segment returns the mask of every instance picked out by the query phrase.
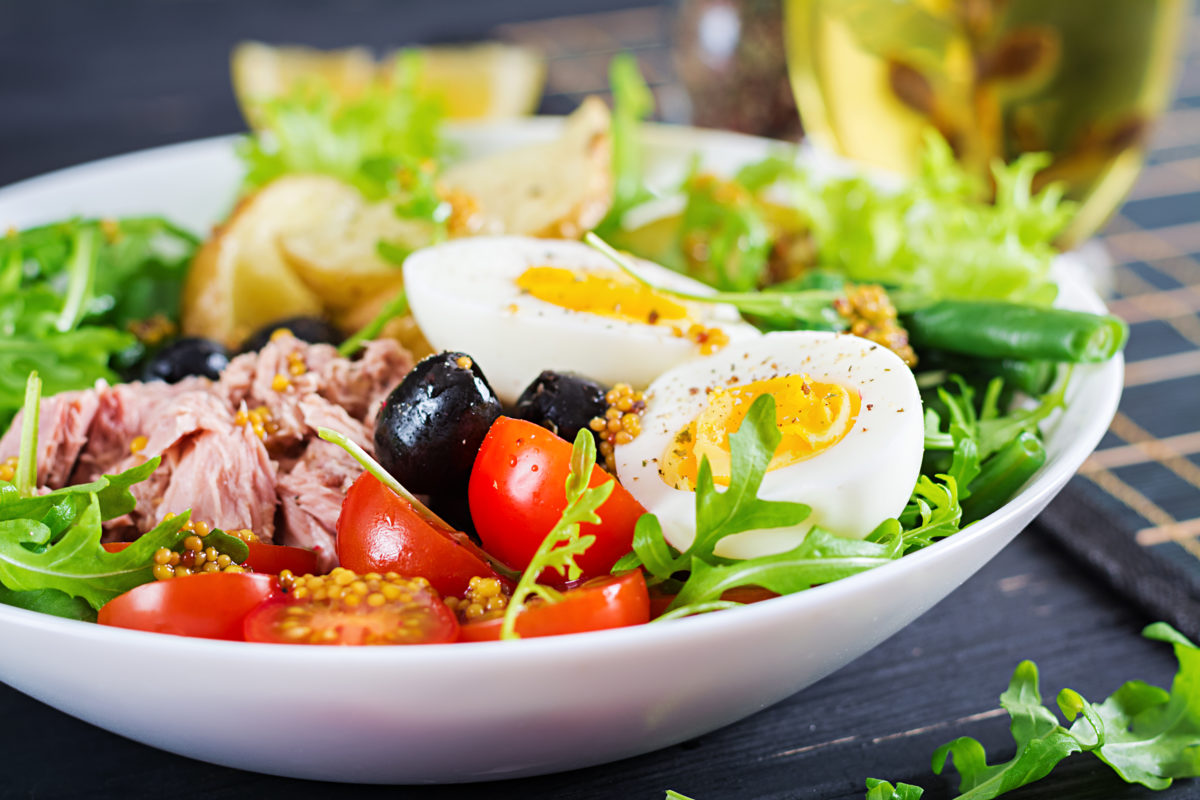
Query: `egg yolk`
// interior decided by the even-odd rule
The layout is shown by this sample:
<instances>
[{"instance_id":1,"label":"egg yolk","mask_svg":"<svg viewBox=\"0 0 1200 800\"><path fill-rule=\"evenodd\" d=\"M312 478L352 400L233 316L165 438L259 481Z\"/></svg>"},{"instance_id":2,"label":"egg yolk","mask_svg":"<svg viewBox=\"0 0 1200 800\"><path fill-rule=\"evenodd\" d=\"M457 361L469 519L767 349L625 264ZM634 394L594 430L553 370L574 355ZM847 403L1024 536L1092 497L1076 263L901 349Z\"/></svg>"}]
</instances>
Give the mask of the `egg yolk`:
<instances>
[{"instance_id":1,"label":"egg yolk","mask_svg":"<svg viewBox=\"0 0 1200 800\"><path fill-rule=\"evenodd\" d=\"M767 470L772 471L806 460L832 447L849 433L859 415L861 400L858 392L836 383L814 382L806 374L779 376L709 393L705 410L677 434L660 461L660 476L672 488L691 491L695 488L700 459L707 457L712 469L714 484L729 485L731 466L729 434L737 431L754 400L762 394L772 394L776 402L776 425L782 437Z\"/></svg>"},{"instance_id":2,"label":"egg yolk","mask_svg":"<svg viewBox=\"0 0 1200 800\"><path fill-rule=\"evenodd\" d=\"M616 271L574 271L560 267L538 266L526 269L515 281L518 287L538 299L566 309L595 314L624 321L655 325L677 325L692 322L684 305Z\"/></svg>"}]
</instances>

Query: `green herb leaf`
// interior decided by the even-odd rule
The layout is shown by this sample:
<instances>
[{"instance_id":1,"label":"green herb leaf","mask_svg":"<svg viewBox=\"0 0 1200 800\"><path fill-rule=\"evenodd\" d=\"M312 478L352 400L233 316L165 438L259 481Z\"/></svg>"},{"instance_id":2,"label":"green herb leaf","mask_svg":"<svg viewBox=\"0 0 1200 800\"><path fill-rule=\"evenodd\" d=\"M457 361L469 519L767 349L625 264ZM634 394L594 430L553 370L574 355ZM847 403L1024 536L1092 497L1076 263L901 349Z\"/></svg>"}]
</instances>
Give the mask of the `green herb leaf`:
<instances>
[{"instance_id":1,"label":"green herb leaf","mask_svg":"<svg viewBox=\"0 0 1200 800\"><path fill-rule=\"evenodd\" d=\"M339 355L348 358L354 355L365 343L378 337L388 322L395 318L408 313L407 294L402 289L397 295L386 303L375 317L358 331L343 342L338 348Z\"/></svg>"},{"instance_id":2,"label":"green herb leaf","mask_svg":"<svg viewBox=\"0 0 1200 800\"><path fill-rule=\"evenodd\" d=\"M585 242L606 256L628 275L659 293L695 302L732 305L743 313L770 320L772 327L791 329L816 327L821 329L843 330L847 323L833 310L833 304L844 292L821 289L785 290L737 292L720 291L704 294L686 292L654 284L639 273L631 261L593 232L589 232L584 238Z\"/></svg>"},{"instance_id":3,"label":"green herb leaf","mask_svg":"<svg viewBox=\"0 0 1200 800\"><path fill-rule=\"evenodd\" d=\"M98 498L91 494L84 510L60 538L51 544L51 529L35 519L10 519L0 522L0 583L14 591L53 589L83 599L96 609L123 592L151 580L152 554L160 547L174 547L187 533L182 529L190 514L185 513L164 521L118 553L108 553L101 545L101 512Z\"/></svg>"},{"instance_id":4,"label":"green herb leaf","mask_svg":"<svg viewBox=\"0 0 1200 800\"><path fill-rule=\"evenodd\" d=\"M215 548L218 553L229 556L234 564L243 564L249 556L249 548L247 542L240 538L227 533L219 529L215 529L201 539L205 547L211 546Z\"/></svg>"},{"instance_id":5,"label":"green herb leaf","mask_svg":"<svg viewBox=\"0 0 1200 800\"><path fill-rule=\"evenodd\" d=\"M1037 194L1031 191L1032 178L1045 163L1045 155L1026 154L1007 166L999 163L992 169L996 187L994 203L985 202L984 186L964 171L943 139L931 132L927 137L920 172L914 182L896 192L884 191L862 176L819 181L800 168L788 183L796 202L811 221L820 264L843 271L852 281L900 286L929 298L994 299L1048 306L1057 291L1048 276L1056 252L1051 242L1073 216L1074 204L1064 201L1060 188L1050 187Z\"/></svg>"},{"instance_id":6,"label":"green herb leaf","mask_svg":"<svg viewBox=\"0 0 1200 800\"><path fill-rule=\"evenodd\" d=\"M238 153L246 167L243 191L255 189L282 175L303 172L331 175L354 185L369 199L376 200L405 193L404 203L413 213L428 211L430 195L422 189L401 185L403 174L414 180L424 174L423 162L441 160L446 149L441 131L444 113L438 100L421 95L416 89L421 69L420 55L409 52L397 60L395 72L388 78L375 81L353 98L340 98L328 81L310 80L283 96L255 104L255 119L261 128L238 143Z\"/></svg>"},{"instance_id":7,"label":"green herb leaf","mask_svg":"<svg viewBox=\"0 0 1200 800\"><path fill-rule=\"evenodd\" d=\"M920 800L925 790L909 784L898 783L894 786L888 782L871 778L867 778L866 783L867 790L866 800Z\"/></svg>"},{"instance_id":8,"label":"green herb leaf","mask_svg":"<svg viewBox=\"0 0 1200 800\"><path fill-rule=\"evenodd\" d=\"M1007 762L989 766L983 745L971 737L962 737L939 747L933 755L932 766L934 772L940 775L949 756L953 756L955 767L960 775L959 800L987 800L1045 777L1059 762L1073 753L1094 749L1104 742L1105 731L1093 714L1080 718L1090 730L1086 737L1063 728L1052 711L1044 706L1039 692L1037 667L1032 661L1023 661L1018 666L1007 689L1000 697L1001 706L1012 716L1011 731L1017 746L1016 754ZM1071 717L1088 704L1076 693L1065 690L1060 696L1060 705Z\"/></svg>"},{"instance_id":9,"label":"green herb leaf","mask_svg":"<svg viewBox=\"0 0 1200 800\"><path fill-rule=\"evenodd\" d=\"M1143 636L1172 644L1179 667L1169 693L1140 681L1128 681L1096 709L1106 729L1106 741L1094 754L1114 769L1125 781L1144 785L1152 789L1166 789L1175 778L1200 776L1200 648L1165 623L1157 623L1145 628Z\"/></svg>"},{"instance_id":10,"label":"green herb leaf","mask_svg":"<svg viewBox=\"0 0 1200 800\"><path fill-rule=\"evenodd\" d=\"M712 557L714 547L722 538L740 532L797 525L811 513L810 507L801 503L760 500L757 495L771 459L782 437L776 425L776 406L773 396L764 394L755 399L737 431L729 436L731 460L731 479L727 490L716 491L707 458L702 459L697 476L696 497L696 537L688 553L703 558Z\"/></svg>"},{"instance_id":11,"label":"green herb leaf","mask_svg":"<svg viewBox=\"0 0 1200 800\"><path fill-rule=\"evenodd\" d=\"M827 583L877 567L894 560L898 554L897 549L887 544L839 537L819 528L812 528L798 547L783 553L730 562L722 565L713 565L699 558L692 559L690 576L667 610L673 617L699 612L696 608L716 601L728 590L741 586L758 586L780 594L794 593L822 583Z\"/></svg>"},{"instance_id":12,"label":"green herb leaf","mask_svg":"<svg viewBox=\"0 0 1200 800\"><path fill-rule=\"evenodd\" d=\"M8 605L28 610L86 622L96 622L96 610L84 600L54 589L44 589L24 591L12 591L0 583L0 604Z\"/></svg>"},{"instance_id":13,"label":"green herb leaf","mask_svg":"<svg viewBox=\"0 0 1200 800\"><path fill-rule=\"evenodd\" d=\"M602 521L596 512L610 496L615 486L615 480L610 479L592 488L588 487L595 465L595 442L590 430L579 430L573 445L569 473L565 482L566 505L560 519L547 534L532 557L513 592L504 615L501 632L501 639L520 639L515 630L516 620L529 599L536 595L547 603L558 599L557 591L537 584L537 579L545 569L554 569L569 580L579 579L581 571L575 559L595 541L595 535L580 535L581 523L597 524Z\"/></svg>"},{"instance_id":14,"label":"green herb leaf","mask_svg":"<svg viewBox=\"0 0 1200 800\"><path fill-rule=\"evenodd\" d=\"M613 202L604 220L597 226L597 230L607 233L619 227L622 218L629 209L649 199L652 195L643 182L642 157L639 133L640 123L654 112L654 98L639 69L635 56L626 51L614 56L609 65L609 78L613 101L611 129L613 176Z\"/></svg>"}]
</instances>

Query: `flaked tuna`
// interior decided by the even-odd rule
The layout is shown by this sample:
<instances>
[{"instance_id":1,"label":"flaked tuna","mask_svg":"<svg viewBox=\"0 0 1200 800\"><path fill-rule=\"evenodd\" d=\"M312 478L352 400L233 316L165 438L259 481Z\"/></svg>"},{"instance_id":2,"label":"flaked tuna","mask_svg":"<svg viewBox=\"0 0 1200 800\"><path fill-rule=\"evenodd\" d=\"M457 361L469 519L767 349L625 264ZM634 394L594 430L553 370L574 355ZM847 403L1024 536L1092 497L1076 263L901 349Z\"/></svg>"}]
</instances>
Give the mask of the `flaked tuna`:
<instances>
[{"instance_id":1,"label":"flaked tuna","mask_svg":"<svg viewBox=\"0 0 1200 800\"><path fill-rule=\"evenodd\" d=\"M167 513L191 509L193 518L224 529L250 528L263 540L314 548L324 569L335 566L334 535L343 496L361 469L344 451L317 438L318 427L336 428L369 452L373 451L371 431L379 405L413 365L408 353L392 340L369 342L359 360L342 359L329 345L310 345L284 334L257 352L236 357L217 382L195 377L179 383L131 383L60 394L43 401L39 429L39 485L55 488L123 470L158 455L163 462L151 479L133 488L138 505L132 514L109 524L111 538L130 538L153 527ZM20 416L0 441L0 460L18 452ZM261 422L257 432L251 418Z\"/></svg>"}]
</instances>

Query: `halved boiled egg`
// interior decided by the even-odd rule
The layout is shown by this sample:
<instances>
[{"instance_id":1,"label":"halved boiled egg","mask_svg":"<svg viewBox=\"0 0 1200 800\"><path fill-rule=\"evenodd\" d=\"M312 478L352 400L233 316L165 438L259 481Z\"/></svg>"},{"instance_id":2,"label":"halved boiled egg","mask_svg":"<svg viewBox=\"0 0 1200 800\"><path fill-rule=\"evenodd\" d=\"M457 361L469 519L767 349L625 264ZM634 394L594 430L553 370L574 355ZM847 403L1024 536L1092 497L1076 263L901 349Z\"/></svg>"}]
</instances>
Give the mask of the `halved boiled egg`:
<instances>
[{"instance_id":1,"label":"halved boiled egg","mask_svg":"<svg viewBox=\"0 0 1200 800\"><path fill-rule=\"evenodd\" d=\"M580 242L517 237L469 237L419 250L405 259L404 281L412 314L434 349L467 352L480 364L501 401L511 403L544 370L573 371L605 383L627 382L640 389L674 365L717 350L729 342L760 336L729 306L680 300L643 285L616 268L606 257ZM653 263L634 260L638 271L655 285L696 294L712 293L708 287Z\"/></svg>"},{"instance_id":2,"label":"halved boiled egg","mask_svg":"<svg viewBox=\"0 0 1200 800\"><path fill-rule=\"evenodd\" d=\"M772 394L776 404L776 424L782 437L757 495L762 499L800 502L811 506L812 514L797 527L747 531L720 540L715 554L731 558L750 558L782 552L798 546L814 523L845 537L863 538L885 519L901 514L915 485L923 456L922 406L914 376L897 355L876 343L850 335L819 332L773 333L728 346L719 353L678 366L656 379L645 393L646 407L639 437L614 449L618 479L647 510L658 517L667 541L684 551L695 537L694 487L700 459L708 457L716 486L729 486L730 474L729 434L737 431L752 402L761 394Z\"/></svg>"}]
</instances>

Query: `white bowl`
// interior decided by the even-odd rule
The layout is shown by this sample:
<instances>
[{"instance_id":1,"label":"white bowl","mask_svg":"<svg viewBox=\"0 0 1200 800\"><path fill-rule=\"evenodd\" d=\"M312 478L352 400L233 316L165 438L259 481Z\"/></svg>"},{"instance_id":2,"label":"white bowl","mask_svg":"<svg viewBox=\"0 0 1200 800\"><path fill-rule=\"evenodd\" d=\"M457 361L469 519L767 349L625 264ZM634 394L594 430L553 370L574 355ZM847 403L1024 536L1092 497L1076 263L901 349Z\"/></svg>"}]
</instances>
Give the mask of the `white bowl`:
<instances>
[{"instance_id":1,"label":"white bowl","mask_svg":"<svg viewBox=\"0 0 1200 800\"><path fill-rule=\"evenodd\" d=\"M987 562L1048 504L1099 441L1117 407L1124 363L1120 360L1076 369L1067 411L1054 420L1047 442L1048 462L1007 506L963 532L881 568L801 593L742 608L674 622L574 636L496 643L380 648L293 647L201 640L102 627L0 606L0 680L71 715L149 745L222 765L293 777L356 782L459 782L540 774L602 763L672 745L741 719L814 683L888 638L947 595ZM228 137L160 148L71 168L0 190L0 227L29 225L74 215L160 213L202 232L228 209L240 174ZM682 172L692 151L701 151L710 167L725 170L767 154L777 143L724 133L654 126L645 134L649 168L663 181ZM554 136L557 120L532 120L456 131L468 155ZM1062 297L1070 306L1099 311L1104 306L1065 262ZM166 714L184 685L198 681L222 701L193 704L185 714Z\"/></svg>"}]
</instances>

